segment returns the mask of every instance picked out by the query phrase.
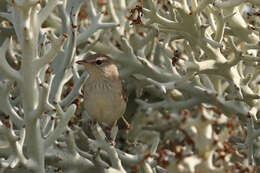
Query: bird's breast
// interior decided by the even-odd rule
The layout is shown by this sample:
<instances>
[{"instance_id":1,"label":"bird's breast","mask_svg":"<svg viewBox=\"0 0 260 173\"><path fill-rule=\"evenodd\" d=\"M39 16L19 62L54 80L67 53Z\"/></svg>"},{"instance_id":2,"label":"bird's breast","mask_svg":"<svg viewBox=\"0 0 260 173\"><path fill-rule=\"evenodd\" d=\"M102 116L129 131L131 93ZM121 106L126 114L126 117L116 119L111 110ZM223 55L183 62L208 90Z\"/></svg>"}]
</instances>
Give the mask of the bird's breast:
<instances>
[{"instance_id":1,"label":"bird's breast","mask_svg":"<svg viewBox=\"0 0 260 173\"><path fill-rule=\"evenodd\" d=\"M116 83L116 81L98 82L100 81L93 82L92 80L88 80L85 85L84 88L84 107L85 107L87 111L89 116L90 116L99 122L103 122L109 124L113 124L113 122L123 116L124 110L125 112L126 104L122 97L122 87L121 83Z\"/></svg>"}]
</instances>

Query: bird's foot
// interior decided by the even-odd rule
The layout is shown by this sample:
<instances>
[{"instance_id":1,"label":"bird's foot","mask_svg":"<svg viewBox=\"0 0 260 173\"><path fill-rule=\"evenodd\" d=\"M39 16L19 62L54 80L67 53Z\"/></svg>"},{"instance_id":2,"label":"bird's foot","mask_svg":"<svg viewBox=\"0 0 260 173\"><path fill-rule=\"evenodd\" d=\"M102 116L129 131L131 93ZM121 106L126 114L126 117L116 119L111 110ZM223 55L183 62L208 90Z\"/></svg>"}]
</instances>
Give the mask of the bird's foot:
<instances>
[{"instance_id":1,"label":"bird's foot","mask_svg":"<svg viewBox=\"0 0 260 173\"><path fill-rule=\"evenodd\" d=\"M111 145L115 145L115 141L118 130L118 128L116 124L117 124L117 121L115 121L112 126L113 127L108 127L105 131L107 143L108 141Z\"/></svg>"},{"instance_id":2,"label":"bird's foot","mask_svg":"<svg viewBox=\"0 0 260 173\"><path fill-rule=\"evenodd\" d=\"M114 146L115 145L115 141L111 135L111 130L110 129L106 129L105 131L106 139L105 137L106 142L107 142L112 145Z\"/></svg>"},{"instance_id":3,"label":"bird's foot","mask_svg":"<svg viewBox=\"0 0 260 173\"><path fill-rule=\"evenodd\" d=\"M106 135L106 139L105 137L106 142L113 146L115 146L115 142L110 135Z\"/></svg>"}]
</instances>

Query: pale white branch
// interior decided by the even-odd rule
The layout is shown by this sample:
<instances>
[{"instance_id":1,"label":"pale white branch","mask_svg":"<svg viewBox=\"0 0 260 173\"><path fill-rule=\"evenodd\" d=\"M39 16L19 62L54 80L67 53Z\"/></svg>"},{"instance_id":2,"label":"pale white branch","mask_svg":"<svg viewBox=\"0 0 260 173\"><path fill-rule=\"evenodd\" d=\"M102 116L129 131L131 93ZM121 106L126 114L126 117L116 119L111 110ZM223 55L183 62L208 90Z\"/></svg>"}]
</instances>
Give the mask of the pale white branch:
<instances>
[{"instance_id":1,"label":"pale white branch","mask_svg":"<svg viewBox=\"0 0 260 173\"><path fill-rule=\"evenodd\" d=\"M60 120L58 123L57 127L55 129L47 138L44 142L44 148L46 149L59 137L66 129L67 124L74 114L76 110L76 105L74 104L70 105L65 113L62 109L59 104L58 102L56 105L56 107L57 111L60 116L61 119Z\"/></svg>"},{"instance_id":2,"label":"pale white branch","mask_svg":"<svg viewBox=\"0 0 260 173\"><path fill-rule=\"evenodd\" d=\"M39 69L39 70L45 65L51 63L56 56L61 50L62 52L62 47L64 44L64 43L68 36L66 35L68 34L64 34L57 39L53 36L53 33L51 33L51 38L50 38L52 43L52 47L51 48L44 56L39 59L34 60L34 67L35 69Z\"/></svg>"},{"instance_id":3,"label":"pale white branch","mask_svg":"<svg viewBox=\"0 0 260 173\"><path fill-rule=\"evenodd\" d=\"M45 7L42 9L41 10L38 15L39 23L39 25L43 25L42 24L47 18L51 13L55 7L59 4L59 0L50 0L52 1L48 1Z\"/></svg>"},{"instance_id":4,"label":"pale white branch","mask_svg":"<svg viewBox=\"0 0 260 173\"><path fill-rule=\"evenodd\" d=\"M9 39L6 39L0 48L0 71L1 71L9 78L13 80L20 81L21 79L21 77L18 71L17 71L10 66L6 59L6 56L5 55L9 45L10 41Z\"/></svg>"}]
</instances>

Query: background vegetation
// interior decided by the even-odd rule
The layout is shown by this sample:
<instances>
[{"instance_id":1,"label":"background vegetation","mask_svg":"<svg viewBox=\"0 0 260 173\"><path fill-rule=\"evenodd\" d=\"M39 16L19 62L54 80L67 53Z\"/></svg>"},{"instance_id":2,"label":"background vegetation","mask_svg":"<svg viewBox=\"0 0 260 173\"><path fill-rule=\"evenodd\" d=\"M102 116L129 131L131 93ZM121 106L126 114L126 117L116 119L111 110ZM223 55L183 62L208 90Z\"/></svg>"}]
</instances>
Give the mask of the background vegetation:
<instances>
[{"instance_id":1,"label":"background vegetation","mask_svg":"<svg viewBox=\"0 0 260 173\"><path fill-rule=\"evenodd\" d=\"M165 172L184 173L224 173L257 172L260 164L259 125L259 100L260 96L259 75L259 62L260 2L256 0L1 0L0 5L0 159L0 173L29 172L41 173L50 172L63 172L67 173L104 172L161 173ZM112 143L106 139L105 126L88 124L86 112L81 106L82 99L81 87L89 75L74 62L92 53L102 53L108 55L119 64L121 78L125 80L129 95L129 99L126 117L132 127L128 130L123 128L122 122L118 121L118 127L112 128Z\"/></svg>"}]
</instances>

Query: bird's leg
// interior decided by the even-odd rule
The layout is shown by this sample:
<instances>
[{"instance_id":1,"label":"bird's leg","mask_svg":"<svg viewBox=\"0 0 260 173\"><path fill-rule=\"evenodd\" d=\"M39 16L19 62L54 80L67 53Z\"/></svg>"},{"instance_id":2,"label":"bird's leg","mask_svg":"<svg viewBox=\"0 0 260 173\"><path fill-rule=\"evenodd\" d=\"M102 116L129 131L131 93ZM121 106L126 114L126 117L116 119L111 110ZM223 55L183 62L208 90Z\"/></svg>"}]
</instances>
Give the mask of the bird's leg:
<instances>
[{"instance_id":1,"label":"bird's leg","mask_svg":"<svg viewBox=\"0 0 260 173\"><path fill-rule=\"evenodd\" d=\"M112 125L112 126L108 128L105 132L106 134L106 138L109 143L113 145L115 144L115 140L118 130L117 123L117 119Z\"/></svg>"},{"instance_id":2,"label":"bird's leg","mask_svg":"<svg viewBox=\"0 0 260 173\"><path fill-rule=\"evenodd\" d=\"M131 126L125 118L123 115L122 117L121 117L123 121L126 126L127 129L130 129L131 127Z\"/></svg>"},{"instance_id":3,"label":"bird's leg","mask_svg":"<svg viewBox=\"0 0 260 173\"><path fill-rule=\"evenodd\" d=\"M112 131L112 129L117 125L117 121L116 119L112 125L109 130Z\"/></svg>"}]
</instances>

